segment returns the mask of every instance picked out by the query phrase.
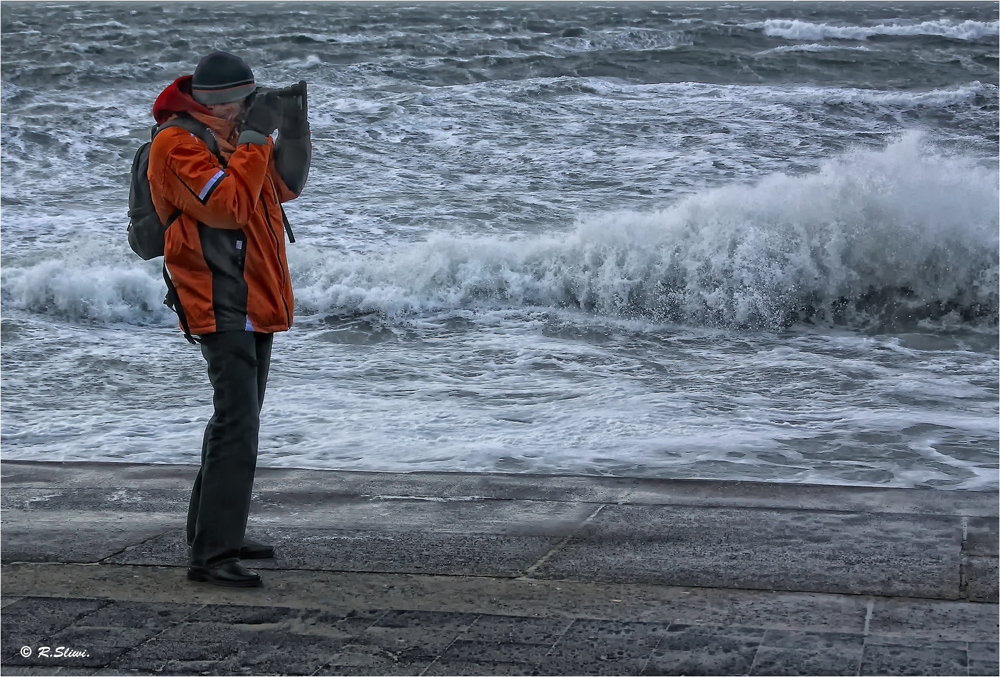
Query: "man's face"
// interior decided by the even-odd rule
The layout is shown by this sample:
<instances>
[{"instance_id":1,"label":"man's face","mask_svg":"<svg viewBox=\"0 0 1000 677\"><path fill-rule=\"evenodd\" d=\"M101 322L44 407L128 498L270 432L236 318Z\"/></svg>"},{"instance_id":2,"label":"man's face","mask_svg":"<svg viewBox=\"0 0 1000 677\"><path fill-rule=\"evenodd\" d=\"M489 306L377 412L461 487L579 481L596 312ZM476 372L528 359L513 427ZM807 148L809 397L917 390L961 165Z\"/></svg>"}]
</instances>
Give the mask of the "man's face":
<instances>
[{"instance_id":1,"label":"man's face","mask_svg":"<svg viewBox=\"0 0 1000 677\"><path fill-rule=\"evenodd\" d=\"M235 122L241 118L245 109L245 98L237 101L221 104L215 104L206 106L211 112L213 116L222 119Z\"/></svg>"}]
</instances>

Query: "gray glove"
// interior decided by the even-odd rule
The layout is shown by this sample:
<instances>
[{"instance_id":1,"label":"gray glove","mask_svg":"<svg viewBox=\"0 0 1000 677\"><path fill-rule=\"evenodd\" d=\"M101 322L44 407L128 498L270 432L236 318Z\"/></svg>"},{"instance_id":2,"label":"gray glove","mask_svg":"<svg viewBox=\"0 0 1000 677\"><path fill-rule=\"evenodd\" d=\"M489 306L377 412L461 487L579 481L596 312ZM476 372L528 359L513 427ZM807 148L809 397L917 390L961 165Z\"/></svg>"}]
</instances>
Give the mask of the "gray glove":
<instances>
[{"instance_id":1,"label":"gray glove","mask_svg":"<svg viewBox=\"0 0 1000 677\"><path fill-rule=\"evenodd\" d=\"M272 91L256 96L252 105L246 116L243 129L255 131L268 137L278 128L281 118L277 103L277 98Z\"/></svg>"}]
</instances>

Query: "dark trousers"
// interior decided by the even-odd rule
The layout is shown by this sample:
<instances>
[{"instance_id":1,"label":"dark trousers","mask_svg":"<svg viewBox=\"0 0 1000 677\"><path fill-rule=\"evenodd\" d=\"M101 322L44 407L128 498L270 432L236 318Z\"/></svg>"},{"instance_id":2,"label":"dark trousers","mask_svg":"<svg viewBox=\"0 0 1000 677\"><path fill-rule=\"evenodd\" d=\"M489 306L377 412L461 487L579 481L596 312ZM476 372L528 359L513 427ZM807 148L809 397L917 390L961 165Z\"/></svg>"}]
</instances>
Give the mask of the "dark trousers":
<instances>
[{"instance_id":1,"label":"dark trousers","mask_svg":"<svg viewBox=\"0 0 1000 677\"><path fill-rule=\"evenodd\" d=\"M191 566L213 567L238 558L247 523L257 458L259 421L269 369L273 334L239 331L225 331L201 336L201 351L207 362L209 378L214 390L214 414L207 425L203 440L201 466L195 481L190 501L187 523L187 539L191 549Z\"/></svg>"}]
</instances>

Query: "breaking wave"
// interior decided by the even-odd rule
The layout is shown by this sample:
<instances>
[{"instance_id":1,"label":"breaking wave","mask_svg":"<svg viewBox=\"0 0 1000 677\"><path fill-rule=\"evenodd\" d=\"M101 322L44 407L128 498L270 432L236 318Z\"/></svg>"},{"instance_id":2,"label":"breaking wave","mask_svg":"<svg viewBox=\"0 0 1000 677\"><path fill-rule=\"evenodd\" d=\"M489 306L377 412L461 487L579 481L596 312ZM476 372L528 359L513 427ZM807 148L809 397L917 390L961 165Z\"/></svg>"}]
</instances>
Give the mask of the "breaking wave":
<instances>
[{"instance_id":1,"label":"breaking wave","mask_svg":"<svg viewBox=\"0 0 1000 677\"><path fill-rule=\"evenodd\" d=\"M918 134L909 134L882 151L855 151L829 162L817 174L802 176L773 175L751 186L731 186L703 191L660 211L610 213L581 220L573 233L502 241L495 238L438 236L404 251L305 261L297 298L311 311L341 313L377 312L389 317L449 308L542 306L578 308L594 313L655 321L739 328L781 328L804 321L890 328L922 321L996 325L998 301L998 172L963 159L924 152Z\"/></svg>"},{"instance_id":2,"label":"breaking wave","mask_svg":"<svg viewBox=\"0 0 1000 677\"><path fill-rule=\"evenodd\" d=\"M880 24L872 26L840 26L796 20L780 20L770 19L751 27L762 28L768 36L799 40L813 40L836 39L863 40L877 35L898 36L937 36L960 40L976 40L988 37L997 37L1000 32L1000 22L994 22L941 20L927 21L915 24Z\"/></svg>"},{"instance_id":3,"label":"breaking wave","mask_svg":"<svg viewBox=\"0 0 1000 677\"><path fill-rule=\"evenodd\" d=\"M856 150L826 162L817 173L803 176L772 175L752 185L735 185L703 190L658 211L605 213L581 219L570 233L512 238L440 234L422 242L375 253L335 253L299 245L290 251L298 314L378 314L393 321L422 313L475 309L568 308L605 316L716 327L778 329L804 322L890 330L923 324L991 327L997 325L1000 215L997 169L926 149L919 135L911 132L880 151ZM170 324L157 264L93 261L94 251L69 261L42 261L26 267L3 267L3 305L75 320Z\"/></svg>"}]
</instances>

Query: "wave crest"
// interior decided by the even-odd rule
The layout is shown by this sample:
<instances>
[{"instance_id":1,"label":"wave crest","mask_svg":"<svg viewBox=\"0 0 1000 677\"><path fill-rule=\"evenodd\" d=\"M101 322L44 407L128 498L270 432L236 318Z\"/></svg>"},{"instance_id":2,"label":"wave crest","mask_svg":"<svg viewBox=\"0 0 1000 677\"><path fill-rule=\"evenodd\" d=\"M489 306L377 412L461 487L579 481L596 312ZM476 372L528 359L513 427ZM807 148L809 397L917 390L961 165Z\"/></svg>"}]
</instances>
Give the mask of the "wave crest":
<instances>
[{"instance_id":1,"label":"wave crest","mask_svg":"<svg viewBox=\"0 0 1000 677\"><path fill-rule=\"evenodd\" d=\"M1000 30L1000 22L985 22L970 20L959 22L951 20L941 20L927 21L915 24L880 24L872 26L840 26L796 20L769 19L753 27L761 27L768 36L797 40L822 40L831 38L835 39L864 40L876 35L899 36L937 36L960 40L976 40L988 37L997 37Z\"/></svg>"},{"instance_id":2,"label":"wave crest","mask_svg":"<svg viewBox=\"0 0 1000 677\"><path fill-rule=\"evenodd\" d=\"M998 302L998 172L963 159L922 152L918 134L910 134L881 151L856 151L827 163L818 174L803 176L772 175L752 186L732 186L703 191L659 212L613 212L581 220L570 234L500 241L494 238L440 235L406 249L380 255L351 255L335 260L303 256L298 299L312 312L353 313L377 312L388 317L430 311L483 307L574 307L598 314L666 322L740 328L781 328L803 321L894 328L926 320L996 325Z\"/></svg>"}]
</instances>

